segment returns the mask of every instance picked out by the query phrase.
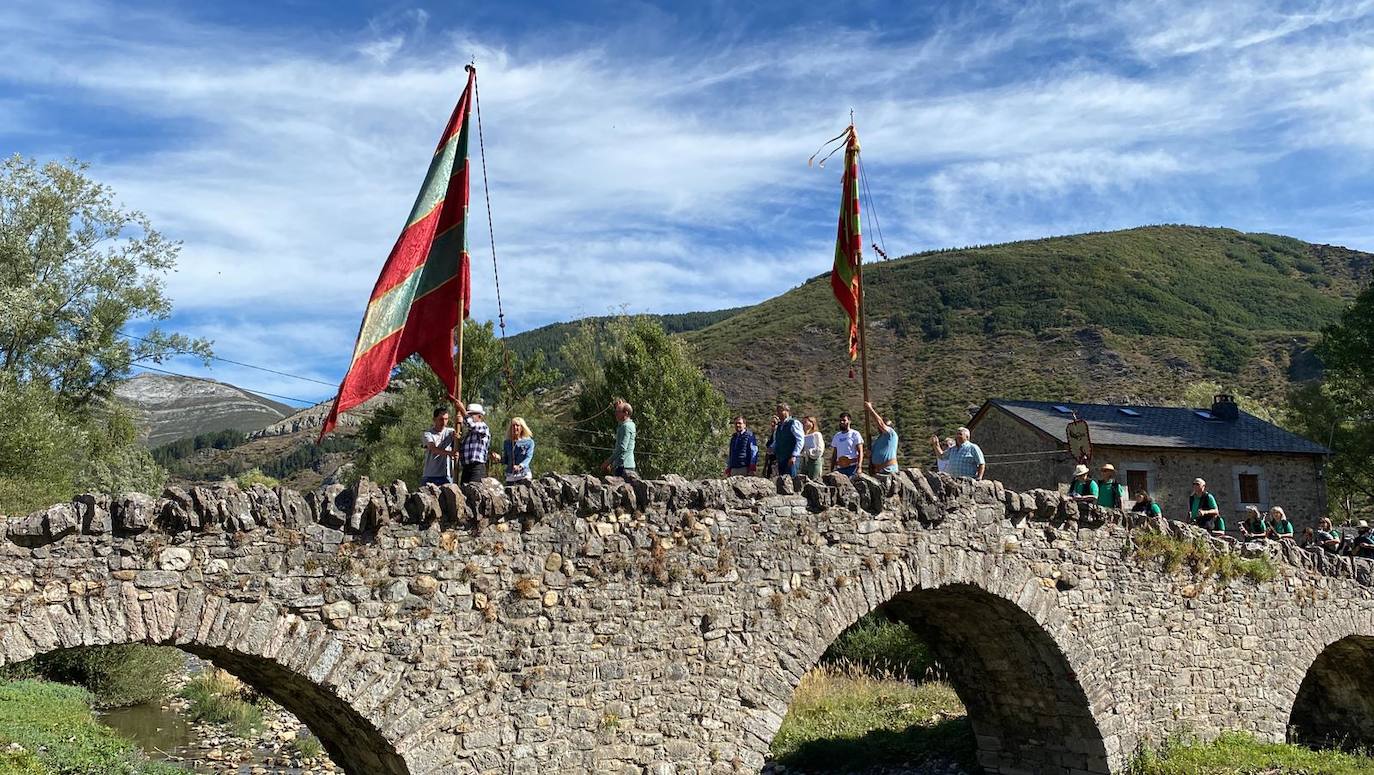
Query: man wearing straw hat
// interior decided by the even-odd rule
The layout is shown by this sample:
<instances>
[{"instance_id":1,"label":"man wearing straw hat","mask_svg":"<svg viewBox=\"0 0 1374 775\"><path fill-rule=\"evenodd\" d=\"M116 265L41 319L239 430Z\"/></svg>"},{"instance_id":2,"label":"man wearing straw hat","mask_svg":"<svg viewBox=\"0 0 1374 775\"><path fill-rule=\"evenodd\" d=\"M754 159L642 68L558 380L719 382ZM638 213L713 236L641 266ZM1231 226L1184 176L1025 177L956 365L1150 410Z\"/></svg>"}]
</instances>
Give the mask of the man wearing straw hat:
<instances>
[{"instance_id":1,"label":"man wearing straw hat","mask_svg":"<svg viewBox=\"0 0 1374 775\"><path fill-rule=\"evenodd\" d=\"M1102 478L1098 483L1099 494L1097 502L1101 507L1119 509L1124 507L1126 500L1125 487L1115 479L1115 467L1111 464L1103 464L1100 469Z\"/></svg>"}]
</instances>

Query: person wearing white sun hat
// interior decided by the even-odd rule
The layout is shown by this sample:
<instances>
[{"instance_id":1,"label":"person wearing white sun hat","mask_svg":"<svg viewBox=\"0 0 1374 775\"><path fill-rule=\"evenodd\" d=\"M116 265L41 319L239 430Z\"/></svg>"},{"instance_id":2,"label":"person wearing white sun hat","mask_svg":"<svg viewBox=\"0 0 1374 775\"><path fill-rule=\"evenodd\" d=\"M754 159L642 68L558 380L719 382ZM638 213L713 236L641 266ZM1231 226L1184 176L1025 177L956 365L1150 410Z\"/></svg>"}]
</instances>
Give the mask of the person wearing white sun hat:
<instances>
[{"instance_id":1,"label":"person wearing white sun hat","mask_svg":"<svg viewBox=\"0 0 1374 775\"><path fill-rule=\"evenodd\" d=\"M467 406L464 422L466 433L461 442L461 459L462 465L461 484L480 483L487 476L487 465L490 454L491 431L485 420L485 410L481 404L472 403Z\"/></svg>"},{"instance_id":2,"label":"person wearing white sun hat","mask_svg":"<svg viewBox=\"0 0 1374 775\"><path fill-rule=\"evenodd\" d=\"M1071 499L1080 503L1097 503L1099 493L1097 483L1090 477L1091 471L1086 464L1078 464L1073 471L1074 480L1070 486L1069 494Z\"/></svg>"}]
</instances>

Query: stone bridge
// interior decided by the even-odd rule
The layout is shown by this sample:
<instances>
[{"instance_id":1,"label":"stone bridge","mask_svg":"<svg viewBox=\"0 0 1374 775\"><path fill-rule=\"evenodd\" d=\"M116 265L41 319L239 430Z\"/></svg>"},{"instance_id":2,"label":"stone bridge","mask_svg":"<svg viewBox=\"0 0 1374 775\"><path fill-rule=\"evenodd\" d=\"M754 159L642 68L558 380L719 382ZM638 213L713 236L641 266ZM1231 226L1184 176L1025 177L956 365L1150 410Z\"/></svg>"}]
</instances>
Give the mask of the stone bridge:
<instances>
[{"instance_id":1,"label":"stone bridge","mask_svg":"<svg viewBox=\"0 0 1374 775\"><path fill-rule=\"evenodd\" d=\"M278 701L308 724L347 772L362 774L611 772L636 773L758 772L799 680L842 629L880 606L932 642L969 714L986 772L1120 773L1136 750L1177 731L1249 730L1264 739L1374 741L1374 610L1370 563L1315 557L1291 547L1269 549L1278 574L1271 581L1203 579L1140 557L1133 548L1144 527L1186 536L1190 527L1134 522L1125 514L1078 507L1051 492L1014 493L993 482L958 481L912 469L889 479L647 481L547 476L525 490L483 486L330 488L318 493L224 487L167 490L163 497L86 495L36 514L8 519L0 553L0 665L66 647L135 642L171 645L211 660Z\"/></svg>"}]
</instances>

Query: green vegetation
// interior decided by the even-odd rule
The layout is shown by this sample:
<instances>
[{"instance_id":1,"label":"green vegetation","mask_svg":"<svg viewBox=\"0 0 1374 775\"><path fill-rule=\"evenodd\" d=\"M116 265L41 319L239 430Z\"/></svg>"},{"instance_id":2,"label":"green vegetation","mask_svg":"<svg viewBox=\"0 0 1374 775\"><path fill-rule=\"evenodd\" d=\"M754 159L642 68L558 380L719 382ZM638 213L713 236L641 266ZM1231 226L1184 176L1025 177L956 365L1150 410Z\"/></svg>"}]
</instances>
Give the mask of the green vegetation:
<instances>
[{"instance_id":1,"label":"green vegetation","mask_svg":"<svg viewBox=\"0 0 1374 775\"><path fill-rule=\"evenodd\" d=\"M165 764L149 762L135 746L95 720L90 709L91 694L80 688L45 682L25 680L0 684L0 761L0 772L28 775L80 775L86 773L100 773L104 775L170 775L184 771Z\"/></svg>"},{"instance_id":2,"label":"green vegetation","mask_svg":"<svg viewBox=\"0 0 1374 775\"><path fill-rule=\"evenodd\" d=\"M171 306L163 291L161 276L173 268L180 246L159 234L141 213L120 209L111 190L87 178L83 163L39 163L15 155L5 160L0 168L0 252L6 270L0 278L0 417L0 513L20 513L64 500L83 489L158 491L165 474L138 442L138 433L128 414L110 401L114 385L139 361L157 361L177 352L209 356L209 343L149 328L136 339L120 336L125 327L145 320L154 324L170 315Z\"/></svg>"},{"instance_id":3,"label":"green vegetation","mask_svg":"<svg viewBox=\"0 0 1374 775\"><path fill-rule=\"evenodd\" d=\"M184 479L199 481L214 481L237 478L255 470L264 476L277 480L285 480L302 471L316 468L329 454L357 450L358 442L355 437L344 435L331 435L320 444L315 444L312 436L309 442L271 458L258 462L232 454L216 454L206 459L195 457L173 460L168 466L171 473ZM212 446L200 449L220 449Z\"/></svg>"},{"instance_id":4,"label":"green vegetation","mask_svg":"<svg viewBox=\"0 0 1374 775\"><path fill-rule=\"evenodd\" d=\"M226 724L239 736L246 737L263 725L262 710L256 702L257 698L241 682L221 670L212 670L193 677L182 690L181 696L191 701L187 714L195 720Z\"/></svg>"},{"instance_id":5,"label":"green vegetation","mask_svg":"<svg viewBox=\"0 0 1374 775\"><path fill-rule=\"evenodd\" d=\"M280 481L273 477L267 475L259 468L253 468L237 476L235 481L238 487L243 490L251 489L255 485L262 485L268 488L274 488L280 485Z\"/></svg>"},{"instance_id":6,"label":"green vegetation","mask_svg":"<svg viewBox=\"0 0 1374 775\"><path fill-rule=\"evenodd\" d=\"M228 450L247 442L247 433L232 429L199 434L193 437L179 439L152 449L150 453L155 461L165 467L171 467L174 462L184 459L203 449Z\"/></svg>"},{"instance_id":7,"label":"green vegetation","mask_svg":"<svg viewBox=\"0 0 1374 775\"><path fill-rule=\"evenodd\" d=\"M936 666L935 659L929 648L908 625L887 619L882 613L876 611L864 616L838 636L822 656L821 663L825 665L855 665L874 676L892 676L911 681L921 680Z\"/></svg>"},{"instance_id":8,"label":"green vegetation","mask_svg":"<svg viewBox=\"0 0 1374 775\"><path fill-rule=\"evenodd\" d=\"M1232 732L1221 735L1217 740L1206 743L1187 738L1170 738L1159 751L1144 751L1137 756L1130 766L1131 775L1368 775L1374 772L1374 758L1337 751L1316 751L1295 745L1263 743L1248 734Z\"/></svg>"},{"instance_id":9,"label":"green vegetation","mask_svg":"<svg viewBox=\"0 0 1374 775\"><path fill-rule=\"evenodd\" d=\"M807 673L795 691L789 710L769 749L775 761L811 771L858 770L868 766L897 763L918 763L935 757L956 761L969 768L974 764L974 736L963 707L952 688L942 683L914 684L892 678L876 678L858 667L822 666Z\"/></svg>"},{"instance_id":10,"label":"green vegetation","mask_svg":"<svg viewBox=\"0 0 1374 775\"><path fill-rule=\"evenodd\" d=\"M1134 554L1142 562L1158 562L1167 573L1174 573L1184 570L1195 579L1204 580L1214 578L1224 585L1238 578L1244 578L1256 583L1271 581L1277 574L1277 568L1268 556L1245 558L1235 552L1215 549L1209 541L1203 538L1181 539L1151 530L1139 530L1134 535Z\"/></svg>"},{"instance_id":11,"label":"green vegetation","mask_svg":"<svg viewBox=\"0 0 1374 775\"><path fill-rule=\"evenodd\" d=\"M1351 519L1374 512L1374 284L1370 284L1338 322L1324 329L1317 353L1326 368L1325 379L1296 389L1290 394L1288 408L1291 423L1302 433L1331 447L1336 452L1326 471L1331 502L1339 518Z\"/></svg>"},{"instance_id":12,"label":"green vegetation","mask_svg":"<svg viewBox=\"0 0 1374 775\"><path fill-rule=\"evenodd\" d=\"M298 757L304 760L310 760L323 755L324 750L320 740L312 735L299 735L291 741L290 747Z\"/></svg>"},{"instance_id":13,"label":"green vegetation","mask_svg":"<svg viewBox=\"0 0 1374 775\"><path fill-rule=\"evenodd\" d=\"M120 645L63 649L39 656L18 667L50 681L80 685L92 693L94 704L101 707L123 707L168 697L171 677L184 666L184 655L176 649L135 644Z\"/></svg>"},{"instance_id":14,"label":"green vegetation","mask_svg":"<svg viewBox=\"0 0 1374 775\"><path fill-rule=\"evenodd\" d=\"M598 470L614 445L614 419L610 409L613 399L620 398L632 403L637 431L635 457L639 473L649 478L672 472L692 479L720 474L725 443L726 409L723 397L692 360L689 348L680 340L669 336L658 322L642 317L617 320L602 329L588 323L564 348L563 356L578 379L579 389L572 408L572 428L567 429L569 452L585 470Z\"/></svg>"}]
</instances>

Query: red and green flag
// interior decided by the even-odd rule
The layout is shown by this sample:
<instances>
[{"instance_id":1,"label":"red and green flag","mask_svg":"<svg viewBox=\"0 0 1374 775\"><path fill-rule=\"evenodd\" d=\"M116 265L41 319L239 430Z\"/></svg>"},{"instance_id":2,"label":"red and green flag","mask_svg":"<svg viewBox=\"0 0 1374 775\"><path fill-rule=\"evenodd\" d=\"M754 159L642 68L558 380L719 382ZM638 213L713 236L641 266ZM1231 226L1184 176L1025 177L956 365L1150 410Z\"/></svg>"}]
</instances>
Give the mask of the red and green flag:
<instances>
[{"instance_id":1,"label":"red and green flag","mask_svg":"<svg viewBox=\"0 0 1374 775\"><path fill-rule=\"evenodd\" d=\"M831 275L831 285L837 300L849 318L849 353L852 362L857 356L859 347L859 321L862 290L860 269L862 246L861 240L858 168L859 144L854 126L847 128L847 137L841 199L833 269Z\"/></svg>"},{"instance_id":2,"label":"red and green flag","mask_svg":"<svg viewBox=\"0 0 1374 775\"><path fill-rule=\"evenodd\" d=\"M417 199L373 289L363 319L350 366L320 433L321 438L335 427L339 415L381 392L388 385L393 368L407 357L417 353L435 372L455 402L458 387L454 361L453 330L469 315L471 292L466 220L469 203L469 123L474 99L476 71L469 65L467 84L439 140Z\"/></svg>"}]
</instances>

